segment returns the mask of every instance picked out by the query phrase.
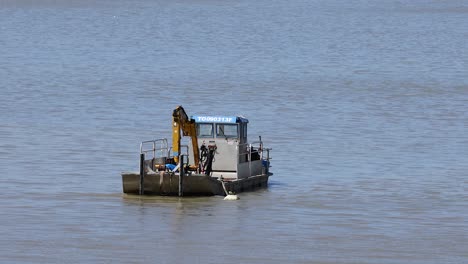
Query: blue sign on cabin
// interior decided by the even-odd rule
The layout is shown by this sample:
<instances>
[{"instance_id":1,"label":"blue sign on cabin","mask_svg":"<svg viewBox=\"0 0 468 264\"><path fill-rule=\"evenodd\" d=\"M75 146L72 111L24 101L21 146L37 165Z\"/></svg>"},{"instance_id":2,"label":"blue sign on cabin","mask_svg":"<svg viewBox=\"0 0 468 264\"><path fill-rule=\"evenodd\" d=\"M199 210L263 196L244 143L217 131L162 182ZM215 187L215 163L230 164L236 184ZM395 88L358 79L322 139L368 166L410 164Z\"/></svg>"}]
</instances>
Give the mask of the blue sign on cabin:
<instances>
[{"instance_id":1,"label":"blue sign on cabin","mask_svg":"<svg viewBox=\"0 0 468 264\"><path fill-rule=\"evenodd\" d=\"M201 123L236 123L237 119L237 117L233 116L192 116L192 118L196 121L194 122Z\"/></svg>"}]
</instances>

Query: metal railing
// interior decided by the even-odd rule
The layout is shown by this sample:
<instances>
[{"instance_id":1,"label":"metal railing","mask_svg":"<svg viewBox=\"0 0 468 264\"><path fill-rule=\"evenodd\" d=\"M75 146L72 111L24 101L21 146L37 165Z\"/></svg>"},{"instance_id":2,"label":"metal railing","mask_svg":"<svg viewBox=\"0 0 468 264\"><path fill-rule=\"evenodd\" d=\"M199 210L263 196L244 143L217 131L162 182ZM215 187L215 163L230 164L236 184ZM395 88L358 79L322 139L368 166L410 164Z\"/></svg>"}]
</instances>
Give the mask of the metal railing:
<instances>
[{"instance_id":1,"label":"metal railing","mask_svg":"<svg viewBox=\"0 0 468 264\"><path fill-rule=\"evenodd\" d=\"M239 156L241 156L247 154L247 161L252 161L252 157L256 154L258 154L259 159L264 160L269 160L271 159L269 153L270 149L272 148L264 148L263 146L263 142L261 141L255 141L251 143L239 144ZM246 151L241 151L243 149ZM253 159L256 160L258 159Z\"/></svg>"},{"instance_id":2,"label":"metal railing","mask_svg":"<svg viewBox=\"0 0 468 264\"><path fill-rule=\"evenodd\" d=\"M147 155L148 153L152 153L152 158L168 157L169 151L167 139L163 138L162 139L158 139L146 141L141 142L140 147L140 154L144 154Z\"/></svg>"},{"instance_id":3,"label":"metal railing","mask_svg":"<svg viewBox=\"0 0 468 264\"><path fill-rule=\"evenodd\" d=\"M184 159L184 164L187 165L189 164L189 156L190 158L189 151L189 146L187 145L181 145L180 148L180 153L181 157L182 155L186 157L185 161ZM169 155L168 156L169 158L173 158L173 156L172 147L169 147L168 151Z\"/></svg>"},{"instance_id":4,"label":"metal railing","mask_svg":"<svg viewBox=\"0 0 468 264\"><path fill-rule=\"evenodd\" d=\"M270 152L271 148L263 148L263 141L254 141L250 143L239 144L238 158L238 163L240 163L239 161L248 162L249 164L249 168L250 176L252 173L252 169L251 165L252 161L258 160L262 161L262 166L267 173L270 166L270 159L271 161ZM266 167L264 166L263 161L267 162L266 163Z\"/></svg>"}]
</instances>

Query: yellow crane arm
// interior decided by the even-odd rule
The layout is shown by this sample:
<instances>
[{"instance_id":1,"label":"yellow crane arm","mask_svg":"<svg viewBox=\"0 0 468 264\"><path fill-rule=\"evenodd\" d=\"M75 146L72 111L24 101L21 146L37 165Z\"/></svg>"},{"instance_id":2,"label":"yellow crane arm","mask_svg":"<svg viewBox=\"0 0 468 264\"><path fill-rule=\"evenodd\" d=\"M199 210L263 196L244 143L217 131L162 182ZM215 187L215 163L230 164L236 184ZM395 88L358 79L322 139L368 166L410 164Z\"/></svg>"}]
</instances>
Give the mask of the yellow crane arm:
<instances>
[{"instance_id":1,"label":"yellow crane arm","mask_svg":"<svg viewBox=\"0 0 468 264\"><path fill-rule=\"evenodd\" d=\"M194 160L194 165L189 167L193 169L198 169L199 165L199 153L198 142L196 132L196 125L195 120L189 118L182 106L178 106L173 112L173 134L172 132L173 138L172 147L174 160L176 163L179 162L180 149L181 137L181 131L184 136L188 136L191 138Z\"/></svg>"}]
</instances>

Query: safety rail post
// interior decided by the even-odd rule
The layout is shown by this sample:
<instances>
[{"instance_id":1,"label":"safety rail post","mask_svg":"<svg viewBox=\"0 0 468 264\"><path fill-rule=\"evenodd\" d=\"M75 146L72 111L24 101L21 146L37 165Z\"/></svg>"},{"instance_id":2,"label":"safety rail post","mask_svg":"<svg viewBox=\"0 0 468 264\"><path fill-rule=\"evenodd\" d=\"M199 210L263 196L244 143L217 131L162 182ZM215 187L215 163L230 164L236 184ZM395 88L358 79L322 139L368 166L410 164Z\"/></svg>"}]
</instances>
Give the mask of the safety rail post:
<instances>
[{"instance_id":1,"label":"safety rail post","mask_svg":"<svg viewBox=\"0 0 468 264\"><path fill-rule=\"evenodd\" d=\"M185 171L184 164L184 155L180 155L179 162L179 179L178 192L178 196L181 197L183 196L183 184Z\"/></svg>"},{"instance_id":2,"label":"safety rail post","mask_svg":"<svg viewBox=\"0 0 468 264\"><path fill-rule=\"evenodd\" d=\"M249 174L251 177L252 173L251 165L252 159L252 144L249 144L248 151L248 160L249 164L248 162L249 168Z\"/></svg>"},{"instance_id":3,"label":"safety rail post","mask_svg":"<svg viewBox=\"0 0 468 264\"><path fill-rule=\"evenodd\" d=\"M267 171L265 172L269 173L270 163L270 158L271 160L270 156L270 152L271 148L267 148L265 149L267 152L267 158L266 156L267 165L266 169Z\"/></svg>"},{"instance_id":4,"label":"safety rail post","mask_svg":"<svg viewBox=\"0 0 468 264\"><path fill-rule=\"evenodd\" d=\"M144 194L144 184L145 170L144 166L145 160L145 155L146 154L142 153L140 155L140 177L139 190L139 194L142 195Z\"/></svg>"}]
</instances>

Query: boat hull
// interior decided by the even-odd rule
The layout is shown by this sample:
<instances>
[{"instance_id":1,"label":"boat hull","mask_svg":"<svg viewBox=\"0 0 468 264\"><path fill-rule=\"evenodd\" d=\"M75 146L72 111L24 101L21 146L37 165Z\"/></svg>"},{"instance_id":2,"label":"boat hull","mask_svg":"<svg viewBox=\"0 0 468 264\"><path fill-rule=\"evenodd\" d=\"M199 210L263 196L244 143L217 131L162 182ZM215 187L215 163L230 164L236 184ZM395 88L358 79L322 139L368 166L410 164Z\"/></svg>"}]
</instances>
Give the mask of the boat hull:
<instances>
[{"instance_id":1,"label":"boat hull","mask_svg":"<svg viewBox=\"0 0 468 264\"><path fill-rule=\"evenodd\" d=\"M218 180L217 178L199 174L192 174L184 177L183 182L183 196L197 196L226 195L226 192L230 192L237 193L267 186L268 182L269 174L258 175L236 180L224 181ZM162 172L158 173L149 173L145 174L143 183L144 189L144 194L149 195L156 195L173 196L179 195L179 174L167 172ZM122 174L123 192L127 194L140 194L140 174L136 172L124 172Z\"/></svg>"}]
</instances>

